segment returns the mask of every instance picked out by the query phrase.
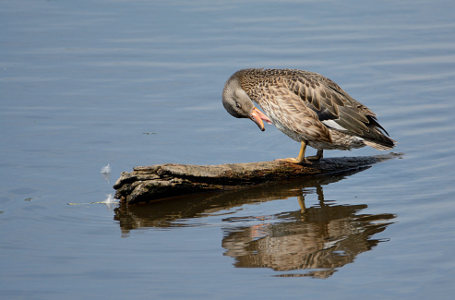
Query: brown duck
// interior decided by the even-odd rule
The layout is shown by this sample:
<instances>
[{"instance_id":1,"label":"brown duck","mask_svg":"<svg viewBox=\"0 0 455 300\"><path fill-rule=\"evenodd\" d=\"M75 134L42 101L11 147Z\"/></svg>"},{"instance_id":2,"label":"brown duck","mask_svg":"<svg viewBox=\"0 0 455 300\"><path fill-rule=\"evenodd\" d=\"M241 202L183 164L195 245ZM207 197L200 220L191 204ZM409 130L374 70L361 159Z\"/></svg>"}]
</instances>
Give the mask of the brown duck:
<instances>
[{"instance_id":1,"label":"brown duck","mask_svg":"<svg viewBox=\"0 0 455 300\"><path fill-rule=\"evenodd\" d=\"M263 122L272 123L280 130L291 138L301 143L301 148L297 158L289 158L284 160L296 163L310 163L310 160L318 160L322 158L324 149L337 149L346 150L363 147L367 145L382 150L388 150L394 147L395 141L388 137L388 133L377 121L375 113L365 106L354 99L333 81L319 74L307 71L287 69L244 69L233 74L225 84L222 97L225 109L233 116L239 118L249 118L255 122L261 130L265 130ZM305 157L305 150L307 145L317 149L317 156ZM258 104L264 112L264 114L254 106L253 101Z\"/></svg>"}]
</instances>

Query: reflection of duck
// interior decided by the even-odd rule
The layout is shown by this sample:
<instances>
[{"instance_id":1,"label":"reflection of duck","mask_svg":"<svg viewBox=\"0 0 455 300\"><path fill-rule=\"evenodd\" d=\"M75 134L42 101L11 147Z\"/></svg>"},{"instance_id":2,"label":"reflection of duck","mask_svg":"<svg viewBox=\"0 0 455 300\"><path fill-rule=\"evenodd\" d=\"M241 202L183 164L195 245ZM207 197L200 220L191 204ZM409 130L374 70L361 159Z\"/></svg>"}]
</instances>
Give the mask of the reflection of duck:
<instances>
[{"instance_id":1,"label":"reflection of duck","mask_svg":"<svg viewBox=\"0 0 455 300\"><path fill-rule=\"evenodd\" d=\"M245 69L237 72L231 76L225 85L222 96L225 109L233 116L239 118L250 118L264 131L263 121L274 124L281 131L293 139L301 143L299 157L286 160L296 163L308 162L308 158L319 160L323 154L323 149L335 149L346 150L363 147L367 145L382 150L387 150L394 147L395 141L389 138L387 132L377 121L375 113L365 106L354 99L334 82L317 73L299 70L281 69ZM307 145L318 149L317 156L305 158L305 150ZM265 115L252 104L254 100L264 111Z\"/></svg>"},{"instance_id":2,"label":"reflection of duck","mask_svg":"<svg viewBox=\"0 0 455 300\"><path fill-rule=\"evenodd\" d=\"M133 229L148 227L168 227L191 226L187 220L216 215L228 215L233 208L248 204L297 197L301 206L300 210L281 213L270 216L230 217L223 219L224 227L224 237L221 245L226 249L225 255L235 258L237 267L265 267L280 271L312 269L309 273L299 274L282 274L278 276L311 276L325 278L334 273L336 269L353 261L356 255L369 250L381 240L370 239L373 234L383 231L394 216L390 214L373 215L357 214L367 205L327 205L324 200L323 186L343 179L350 175L366 169L368 167L340 174L293 180L259 185L251 188L221 193L208 193L191 195L170 201L151 205L129 206L123 204L115 210L115 218L119 223L124 235ZM313 193L315 189L318 196L320 206L305 208L304 195Z\"/></svg>"},{"instance_id":3,"label":"reflection of duck","mask_svg":"<svg viewBox=\"0 0 455 300\"><path fill-rule=\"evenodd\" d=\"M325 205L321 186L317 186L320 206L298 211L282 213L264 218L273 220L273 222L243 226L233 226L226 227L222 245L226 250L225 255L236 258L235 267L262 267L271 268L277 271L303 270L311 269L309 273L283 274L279 276L309 276L321 278L326 278L333 274L338 268L353 261L356 255L369 250L378 244L379 240L369 238L374 234L383 231L395 216L391 214L369 215L357 213L368 206L364 205ZM224 220L233 224L251 219L247 217L241 219L237 218ZM300 196L299 201L303 204L303 196Z\"/></svg>"}]
</instances>

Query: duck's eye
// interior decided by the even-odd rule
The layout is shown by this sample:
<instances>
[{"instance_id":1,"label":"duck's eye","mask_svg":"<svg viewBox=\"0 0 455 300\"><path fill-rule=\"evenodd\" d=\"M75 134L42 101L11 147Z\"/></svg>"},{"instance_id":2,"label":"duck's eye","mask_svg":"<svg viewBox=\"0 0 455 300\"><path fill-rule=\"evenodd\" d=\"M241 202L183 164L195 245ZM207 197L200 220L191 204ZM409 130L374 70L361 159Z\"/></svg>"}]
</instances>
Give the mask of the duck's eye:
<instances>
[{"instance_id":1,"label":"duck's eye","mask_svg":"<svg viewBox=\"0 0 455 300\"><path fill-rule=\"evenodd\" d=\"M235 104L237 108L241 108L241 106L237 101Z\"/></svg>"}]
</instances>

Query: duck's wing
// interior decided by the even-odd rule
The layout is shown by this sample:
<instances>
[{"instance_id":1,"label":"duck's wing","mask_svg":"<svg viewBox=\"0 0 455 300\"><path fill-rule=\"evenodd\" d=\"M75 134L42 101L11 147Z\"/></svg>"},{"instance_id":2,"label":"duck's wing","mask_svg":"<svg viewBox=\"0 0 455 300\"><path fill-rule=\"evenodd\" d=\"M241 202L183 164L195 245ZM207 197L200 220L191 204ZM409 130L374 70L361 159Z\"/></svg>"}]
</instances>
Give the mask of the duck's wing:
<instances>
[{"instance_id":1,"label":"duck's wing","mask_svg":"<svg viewBox=\"0 0 455 300\"><path fill-rule=\"evenodd\" d=\"M302 71L297 71L285 76L289 90L298 96L303 103L317 114L319 121L331 129L337 130L347 134L354 135L378 143L387 147L393 147L394 141L387 137L388 133L385 130L377 121L375 113L365 106L354 99L334 82L320 74Z\"/></svg>"}]
</instances>

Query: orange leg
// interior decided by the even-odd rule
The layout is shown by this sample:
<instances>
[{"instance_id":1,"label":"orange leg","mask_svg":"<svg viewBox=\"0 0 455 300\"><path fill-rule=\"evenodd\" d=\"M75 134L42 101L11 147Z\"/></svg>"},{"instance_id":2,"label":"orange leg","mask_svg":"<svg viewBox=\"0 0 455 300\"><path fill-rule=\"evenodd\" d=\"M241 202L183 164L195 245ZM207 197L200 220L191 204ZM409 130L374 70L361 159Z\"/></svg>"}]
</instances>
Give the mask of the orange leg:
<instances>
[{"instance_id":1,"label":"orange leg","mask_svg":"<svg viewBox=\"0 0 455 300\"><path fill-rule=\"evenodd\" d=\"M305 154L307 143L304 141L301 142L301 147L297 158L292 158L278 159L285 161L293 163L300 164L306 163L307 164L311 164L311 161L316 161L320 160L323 156L323 150L318 150L316 155L315 156L305 157Z\"/></svg>"}]
</instances>

